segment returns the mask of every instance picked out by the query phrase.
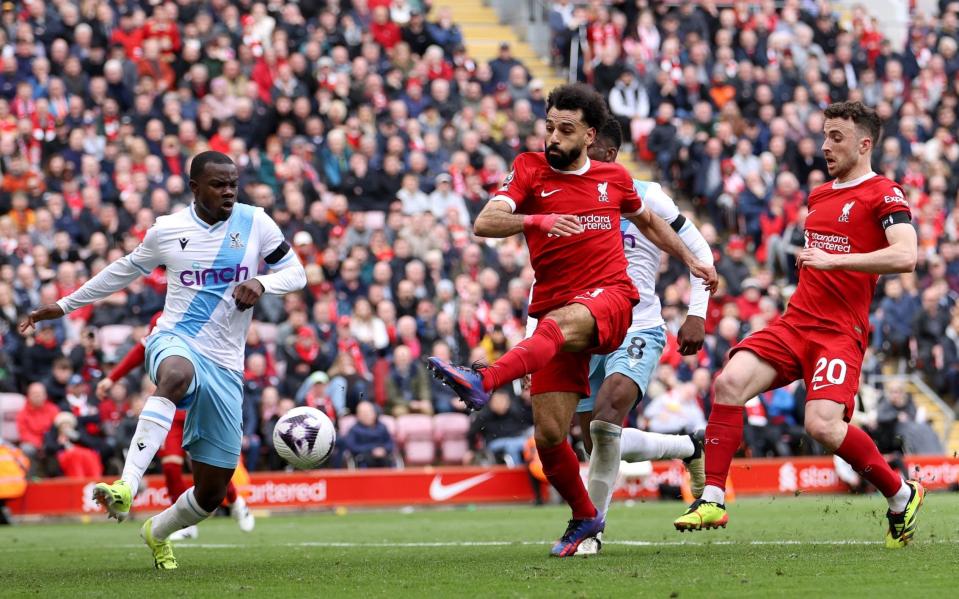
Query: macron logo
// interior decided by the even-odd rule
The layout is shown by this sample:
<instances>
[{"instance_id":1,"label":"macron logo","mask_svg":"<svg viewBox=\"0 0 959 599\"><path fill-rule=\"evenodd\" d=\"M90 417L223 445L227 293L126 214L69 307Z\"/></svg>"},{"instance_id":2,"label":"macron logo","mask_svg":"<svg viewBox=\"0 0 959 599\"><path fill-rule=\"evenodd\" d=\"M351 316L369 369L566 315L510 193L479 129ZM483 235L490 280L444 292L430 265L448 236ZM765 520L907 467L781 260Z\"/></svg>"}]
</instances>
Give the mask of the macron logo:
<instances>
[{"instance_id":1,"label":"macron logo","mask_svg":"<svg viewBox=\"0 0 959 599\"><path fill-rule=\"evenodd\" d=\"M436 475L432 481L429 490L430 498L435 501L445 501L463 493L468 490L483 483L493 477L493 473L488 472L450 484L443 485L441 475Z\"/></svg>"},{"instance_id":2,"label":"macron logo","mask_svg":"<svg viewBox=\"0 0 959 599\"><path fill-rule=\"evenodd\" d=\"M250 278L249 269L238 262L235 266L218 269L210 268L199 270L186 270L180 273L180 283L187 287L202 287L226 284L233 282L245 281Z\"/></svg>"}]
</instances>

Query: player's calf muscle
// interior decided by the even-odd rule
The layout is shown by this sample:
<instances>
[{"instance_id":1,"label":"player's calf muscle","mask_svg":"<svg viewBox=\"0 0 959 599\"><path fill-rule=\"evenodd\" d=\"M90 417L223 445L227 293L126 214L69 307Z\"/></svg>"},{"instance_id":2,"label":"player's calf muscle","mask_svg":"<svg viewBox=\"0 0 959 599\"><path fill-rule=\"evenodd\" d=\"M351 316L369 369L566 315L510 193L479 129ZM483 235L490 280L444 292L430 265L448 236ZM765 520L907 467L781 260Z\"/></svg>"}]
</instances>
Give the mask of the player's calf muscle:
<instances>
[{"instance_id":1,"label":"player's calf muscle","mask_svg":"<svg viewBox=\"0 0 959 599\"><path fill-rule=\"evenodd\" d=\"M614 373L604 381L597 398L594 419L610 423L618 424L622 422L624 417L639 395L639 389L635 382L629 378L618 373Z\"/></svg>"}]
</instances>

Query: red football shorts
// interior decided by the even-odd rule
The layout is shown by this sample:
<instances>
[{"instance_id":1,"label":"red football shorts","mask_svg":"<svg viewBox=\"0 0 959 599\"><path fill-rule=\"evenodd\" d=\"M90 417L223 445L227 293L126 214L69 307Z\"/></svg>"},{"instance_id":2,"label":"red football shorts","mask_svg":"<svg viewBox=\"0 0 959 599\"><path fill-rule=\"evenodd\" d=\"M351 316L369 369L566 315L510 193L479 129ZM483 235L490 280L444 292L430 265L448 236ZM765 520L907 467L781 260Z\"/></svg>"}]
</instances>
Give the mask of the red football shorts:
<instances>
[{"instance_id":1,"label":"red football shorts","mask_svg":"<svg viewBox=\"0 0 959 599\"><path fill-rule=\"evenodd\" d=\"M585 306L594 318L596 323L596 345L582 352L560 352L543 368L532 374L530 393L534 395L551 392L564 392L577 393L582 397L590 396L589 369L592 354L609 354L620 346L632 321L632 311L635 301L628 290L617 288L598 288L576 296L565 305L580 304Z\"/></svg>"},{"instance_id":2,"label":"red football shorts","mask_svg":"<svg viewBox=\"0 0 959 599\"><path fill-rule=\"evenodd\" d=\"M819 328L799 327L786 322L784 317L775 323L749 336L730 351L730 356L741 350L749 350L774 367L778 375L771 388L779 388L799 379L804 380L807 391L806 400L827 400L842 404L845 408L844 419L848 422L853 414L864 353L863 342L852 337Z\"/></svg>"},{"instance_id":3,"label":"red football shorts","mask_svg":"<svg viewBox=\"0 0 959 599\"><path fill-rule=\"evenodd\" d=\"M185 420L187 414L186 410L176 410L173 422L165 440L164 444L158 452L158 455L161 459L169 456L176 456L185 457L185 451L182 446Z\"/></svg>"}]
</instances>

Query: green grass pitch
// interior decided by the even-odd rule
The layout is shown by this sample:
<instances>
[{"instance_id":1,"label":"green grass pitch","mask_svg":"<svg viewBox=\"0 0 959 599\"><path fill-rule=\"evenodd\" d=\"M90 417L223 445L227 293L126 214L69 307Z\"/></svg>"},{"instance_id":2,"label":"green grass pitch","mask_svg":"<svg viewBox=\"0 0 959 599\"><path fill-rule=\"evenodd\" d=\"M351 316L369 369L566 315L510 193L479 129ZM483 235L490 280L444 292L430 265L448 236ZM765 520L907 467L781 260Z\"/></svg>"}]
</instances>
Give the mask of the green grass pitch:
<instances>
[{"instance_id":1,"label":"green grass pitch","mask_svg":"<svg viewBox=\"0 0 959 599\"><path fill-rule=\"evenodd\" d=\"M286 514L258 518L255 532L243 535L229 518L217 518L200 525L201 538L176 545L180 569L170 573L153 571L151 555L138 539L138 522L28 524L0 529L0 597L272 597L564 597L770 597L853 597L954 596L959 572L959 494L929 494L922 512L917 540L903 551L883 549L884 503L880 497L835 496L744 499L731 505L729 529L680 534L670 524L683 511L680 503L615 504L610 513L606 543L600 557L562 559L548 558L549 542L563 531L568 512L565 508L519 506L472 509Z\"/></svg>"}]
</instances>

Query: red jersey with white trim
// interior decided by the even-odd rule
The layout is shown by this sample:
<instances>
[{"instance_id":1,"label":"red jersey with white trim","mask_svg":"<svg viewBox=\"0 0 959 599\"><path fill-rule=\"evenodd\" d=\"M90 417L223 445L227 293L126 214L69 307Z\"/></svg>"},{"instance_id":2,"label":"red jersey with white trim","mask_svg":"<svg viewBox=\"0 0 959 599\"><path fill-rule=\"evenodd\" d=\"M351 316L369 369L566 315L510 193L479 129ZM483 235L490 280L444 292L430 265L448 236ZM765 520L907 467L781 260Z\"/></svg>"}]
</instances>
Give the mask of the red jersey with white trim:
<instances>
[{"instance_id":1,"label":"red jersey with white trim","mask_svg":"<svg viewBox=\"0 0 959 599\"><path fill-rule=\"evenodd\" d=\"M542 152L527 152L516 157L512 170L493 199L506 201L515 213L531 215L542 214L563 214L577 216L584 229L582 233L568 237L551 236L534 227L526 227L524 231L536 280L529 312L534 317L566 304L579 294L601 288L619 288L636 302L640 296L628 275L620 227L620 216L637 215L643 211L643 202L634 189L632 178L620 164L588 161L577 171L559 171L551 168Z\"/></svg>"},{"instance_id":2,"label":"red jersey with white trim","mask_svg":"<svg viewBox=\"0 0 959 599\"><path fill-rule=\"evenodd\" d=\"M805 247L817 247L830 254L851 253L869 253L888 247L885 230L880 221L896 212L910 213L909 205L899 185L886 177L872 173L861 178L842 184L831 181L813 190L808 197L808 215L805 226ZM792 297L784 317L790 324L828 329L848 334L867 343L869 330L869 312L879 275L845 270L829 271L805 268L801 270L797 291Z\"/></svg>"}]
</instances>

